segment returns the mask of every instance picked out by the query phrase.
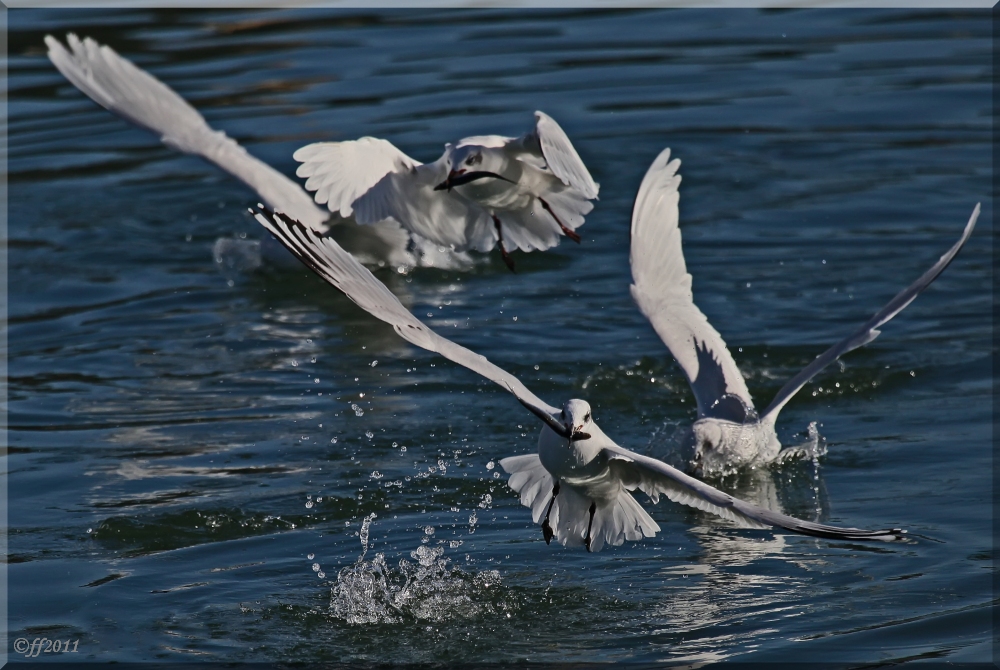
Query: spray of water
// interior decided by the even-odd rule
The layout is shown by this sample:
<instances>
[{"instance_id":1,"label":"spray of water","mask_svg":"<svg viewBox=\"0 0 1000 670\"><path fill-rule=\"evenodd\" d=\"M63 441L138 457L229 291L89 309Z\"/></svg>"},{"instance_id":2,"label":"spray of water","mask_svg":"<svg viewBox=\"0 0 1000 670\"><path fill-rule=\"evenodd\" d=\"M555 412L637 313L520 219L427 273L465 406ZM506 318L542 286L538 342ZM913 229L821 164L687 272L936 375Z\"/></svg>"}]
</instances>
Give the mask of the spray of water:
<instances>
[{"instance_id":1,"label":"spray of water","mask_svg":"<svg viewBox=\"0 0 1000 670\"><path fill-rule=\"evenodd\" d=\"M376 553L372 561L365 560L369 546L369 529L376 515L372 514L364 519L360 533L362 553L354 564L340 570L331 589L330 613L333 617L351 624L365 625L419 621L433 622L500 614L510 615L514 602L504 594L500 573L496 570L468 573L454 567L444 553L444 546L430 546L428 542L433 533L425 531L423 542L409 554L412 562L403 557L394 568L388 564L384 553Z\"/></svg>"}]
</instances>

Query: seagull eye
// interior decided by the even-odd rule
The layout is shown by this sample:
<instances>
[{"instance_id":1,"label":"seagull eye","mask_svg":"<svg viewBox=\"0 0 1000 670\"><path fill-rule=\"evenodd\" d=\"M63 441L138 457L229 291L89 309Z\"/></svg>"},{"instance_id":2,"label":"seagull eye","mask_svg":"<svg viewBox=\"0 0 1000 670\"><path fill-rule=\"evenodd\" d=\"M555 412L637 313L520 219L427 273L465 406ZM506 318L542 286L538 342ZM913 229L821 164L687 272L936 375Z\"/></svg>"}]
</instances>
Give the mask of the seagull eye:
<instances>
[{"instance_id":1,"label":"seagull eye","mask_svg":"<svg viewBox=\"0 0 1000 670\"><path fill-rule=\"evenodd\" d=\"M470 166L478 165L482 160L482 154L476 154L471 156L466 160L466 164Z\"/></svg>"},{"instance_id":2,"label":"seagull eye","mask_svg":"<svg viewBox=\"0 0 1000 670\"><path fill-rule=\"evenodd\" d=\"M591 414L589 411L584 417L584 421L588 423L591 419Z\"/></svg>"}]
</instances>

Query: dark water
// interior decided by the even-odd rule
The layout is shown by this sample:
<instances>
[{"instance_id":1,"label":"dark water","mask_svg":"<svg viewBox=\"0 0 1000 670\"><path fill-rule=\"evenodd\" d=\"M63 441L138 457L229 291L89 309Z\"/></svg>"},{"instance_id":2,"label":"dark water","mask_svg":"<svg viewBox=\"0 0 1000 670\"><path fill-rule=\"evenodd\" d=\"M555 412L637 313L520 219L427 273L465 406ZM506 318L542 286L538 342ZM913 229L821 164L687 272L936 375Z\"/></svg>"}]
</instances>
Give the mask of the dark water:
<instances>
[{"instance_id":1,"label":"dark water","mask_svg":"<svg viewBox=\"0 0 1000 670\"><path fill-rule=\"evenodd\" d=\"M116 12L15 10L9 13L9 517L10 643L19 637L79 640L76 660L664 661L833 661L848 664L909 659L988 661L991 618L991 378L990 31L989 14L905 11L741 12L722 11ZM670 436L693 417L693 400L678 369L628 296L628 225L632 199L647 165L665 145L683 160L682 228L697 301L728 342L762 406L786 379L923 271L956 239L975 202L984 201L979 228L952 267L870 345L816 379L783 410L778 436L794 444L816 420L830 453L817 464L801 463L718 485L803 517L862 527L904 526L916 537L907 544L873 546L738 529L667 502L647 507L664 531L655 538L594 554L547 545L492 466L499 458L533 449L539 425L510 396L463 369L409 345L304 270L219 271L210 251L217 237L262 234L244 211L254 195L197 159L178 156L82 97L44 57L44 34L93 36L162 77L256 155L291 175L295 148L315 140L385 136L415 158L434 159L445 141L486 132L520 135L540 108L561 122L603 189L580 245L517 257L520 273L509 274L496 255L467 274L425 269L381 276L423 319L515 373L549 402L587 397L605 431L625 446L667 457L676 447Z\"/></svg>"}]
</instances>

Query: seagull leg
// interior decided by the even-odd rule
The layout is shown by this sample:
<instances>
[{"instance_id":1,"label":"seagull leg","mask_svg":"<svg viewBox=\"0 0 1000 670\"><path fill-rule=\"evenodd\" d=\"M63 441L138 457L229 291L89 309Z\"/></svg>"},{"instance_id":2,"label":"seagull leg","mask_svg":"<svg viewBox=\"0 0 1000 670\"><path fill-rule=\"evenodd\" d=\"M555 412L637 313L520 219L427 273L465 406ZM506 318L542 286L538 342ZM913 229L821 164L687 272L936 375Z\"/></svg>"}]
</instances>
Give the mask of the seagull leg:
<instances>
[{"instance_id":1,"label":"seagull leg","mask_svg":"<svg viewBox=\"0 0 1000 670\"><path fill-rule=\"evenodd\" d=\"M591 550L591 530L594 517L596 510L596 502L592 502L592 503L589 509L589 519L588 528L584 540L587 551L590 552Z\"/></svg>"},{"instance_id":2,"label":"seagull leg","mask_svg":"<svg viewBox=\"0 0 1000 670\"><path fill-rule=\"evenodd\" d=\"M496 215L491 213L491 216L498 234L499 244L500 249L503 261L512 272L515 272L515 265L513 260L509 255L504 246L500 220Z\"/></svg>"},{"instance_id":3,"label":"seagull leg","mask_svg":"<svg viewBox=\"0 0 1000 670\"><path fill-rule=\"evenodd\" d=\"M556 497L558 495L560 487L558 480L553 487L552 498L550 502L544 519L542 523L543 536L547 545L549 544L554 534L554 533L549 523L549 516Z\"/></svg>"},{"instance_id":4,"label":"seagull leg","mask_svg":"<svg viewBox=\"0 0 1000 670\"><path fill-rule=\"evenodd\" d=\"M581 238L574 230L570 229L563 224L546 201L539 197L539 200L543 207L553 218L559 226L564 234L578 244L581 242Z\"/></svg>"}]
</instances>

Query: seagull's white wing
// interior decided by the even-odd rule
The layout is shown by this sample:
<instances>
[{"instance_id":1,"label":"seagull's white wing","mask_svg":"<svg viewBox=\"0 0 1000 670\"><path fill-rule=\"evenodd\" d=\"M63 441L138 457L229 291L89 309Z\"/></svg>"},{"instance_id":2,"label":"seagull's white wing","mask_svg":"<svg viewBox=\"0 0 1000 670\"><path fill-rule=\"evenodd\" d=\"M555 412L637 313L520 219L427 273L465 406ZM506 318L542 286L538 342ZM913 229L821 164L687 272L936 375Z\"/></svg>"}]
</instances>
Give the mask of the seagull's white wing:
<instances>
[{"instance_id":1,"label":"seagull's white wing","mask_svg":"<svg viewBox=\"0 0 1000 670\"><path fill-rule=\"evenodd\" d=\"M646 316L681 367L692 387L697 402L699 418L706 416L742 422L753 409L753 403L744 379L721 336L694 303L691 288L692 278L686 269L679 226L679 159L670 160L670 150L666 149L653 161L642 182L633 208L630 258L633 280L631 293L641 312Z\"/></svg>"},{"instance_id":2,"label":"seagull's white wing","mask_svg":"<svg viewBox=\"0 0 1000 670\"><path fill-rule=\"evenodd\" d=\"M808 381L825 367L847 352L862 346L874 340L880 333L878 329L906 307L943 272L966 242L971 234L980 213L980 204L977 203L959 240L928 270L912 284L901 291L892 300L873 316L859 329L821 354L781 388L772 402L761 416L761 421L774 421L782 408Z\"/></svg>"},{"instance_id":3,"label":"seagull's white wing","mask_svg":"<svg viewBox=\"0 0 1000 670\"><path fill-rule=\"evenodd\" d=\"M299 148L292 157L303 164L296 171L297 176L307 179L305 186L306 190L315 192L316 203L326 204L330 211L340 213L344 218L352 215L354 201L374 186L388 173L408 171L421 164L408 156L386 140L370 137L364 137L352 141L315 143Z\"/></svg>"},{"instance_id":4,"label":"seagull's white wing","mask_svg":"<svg viewBox=\"0 0 1000 670\"><path fill-rule=\"evenodd\" d=\"M869 530L831 526L801 520L762 508L729 495L658 460L616 446L603 449L613 473L618 476L629 490L637 488L648 494L655 504L661 494L672 501L699 509L730 520L744 527L763 528L775 526L806 535L845 540L898 540L906 532L899 529Z\"/></svg>"},{"instance_id":5,"label":"seagull's white wing","mask_svg":"<svg viewBox=\"0 0 1000 670\"><path fill-rule=\"evenodd\" d=\"M430 164L415 166L409 169L389 172L354 202L354 216L359 224L373 223L386 218L393 218L409 231L434 243L458 251L474 250L485 252L492 250L497 238L492 220L482 207L453 191L434 189L447 178L447 167L442 159Z\"/></svg>"},{"instance_id":6,"label":"seagull's white wing","mask_svg":"<svg viewBox=\"0 0 1000 670\"><path fill-rule=\"evenodd\" d=\"M66 35L70 51L51 35L45 37L50 60L70 82L100 105L130 122L158 135L165 144L179 151L200 156L231 174L254 190L270 206L285 212L312 228L325 231L328 214L313 204L308 194L295 182L249 154L236 142L220 131L213 130L199 113L173 90L111 49L87 38L81 41L73 33Z\"/></svg>"},{"instance_id":7,"label":"seagull's white wing","mask_svg":"<svg viewBox=\"0 0 1000 670\"><path fill-rule=\"evenodd\" d=\"M475 353L439 335L419 320L399 302L395 295L367 269L329 237L324 237L281 213L251 210L259 222L267 228L306 265L370 314L392 326L399 335L411 343L449 359L478 373L509 391L526 407L556 430L565 433L566 428L553 417L561 411L547 404L532 393L514 376L488 361L484 356Z\"/></svg>"},{"instance_id":8,"label":"seagull's white wing","mask_svg":"<svg viewBox=\"0 0 1000 670\"><path fill-rule=\"evenodd\" d=\"M536 111L536 132L542 153L552 173L567 185L579 191L588 199L598 198L599 185L595 182L564 131L552 118L540 111Z\"/></svg>"}]
</instances>

